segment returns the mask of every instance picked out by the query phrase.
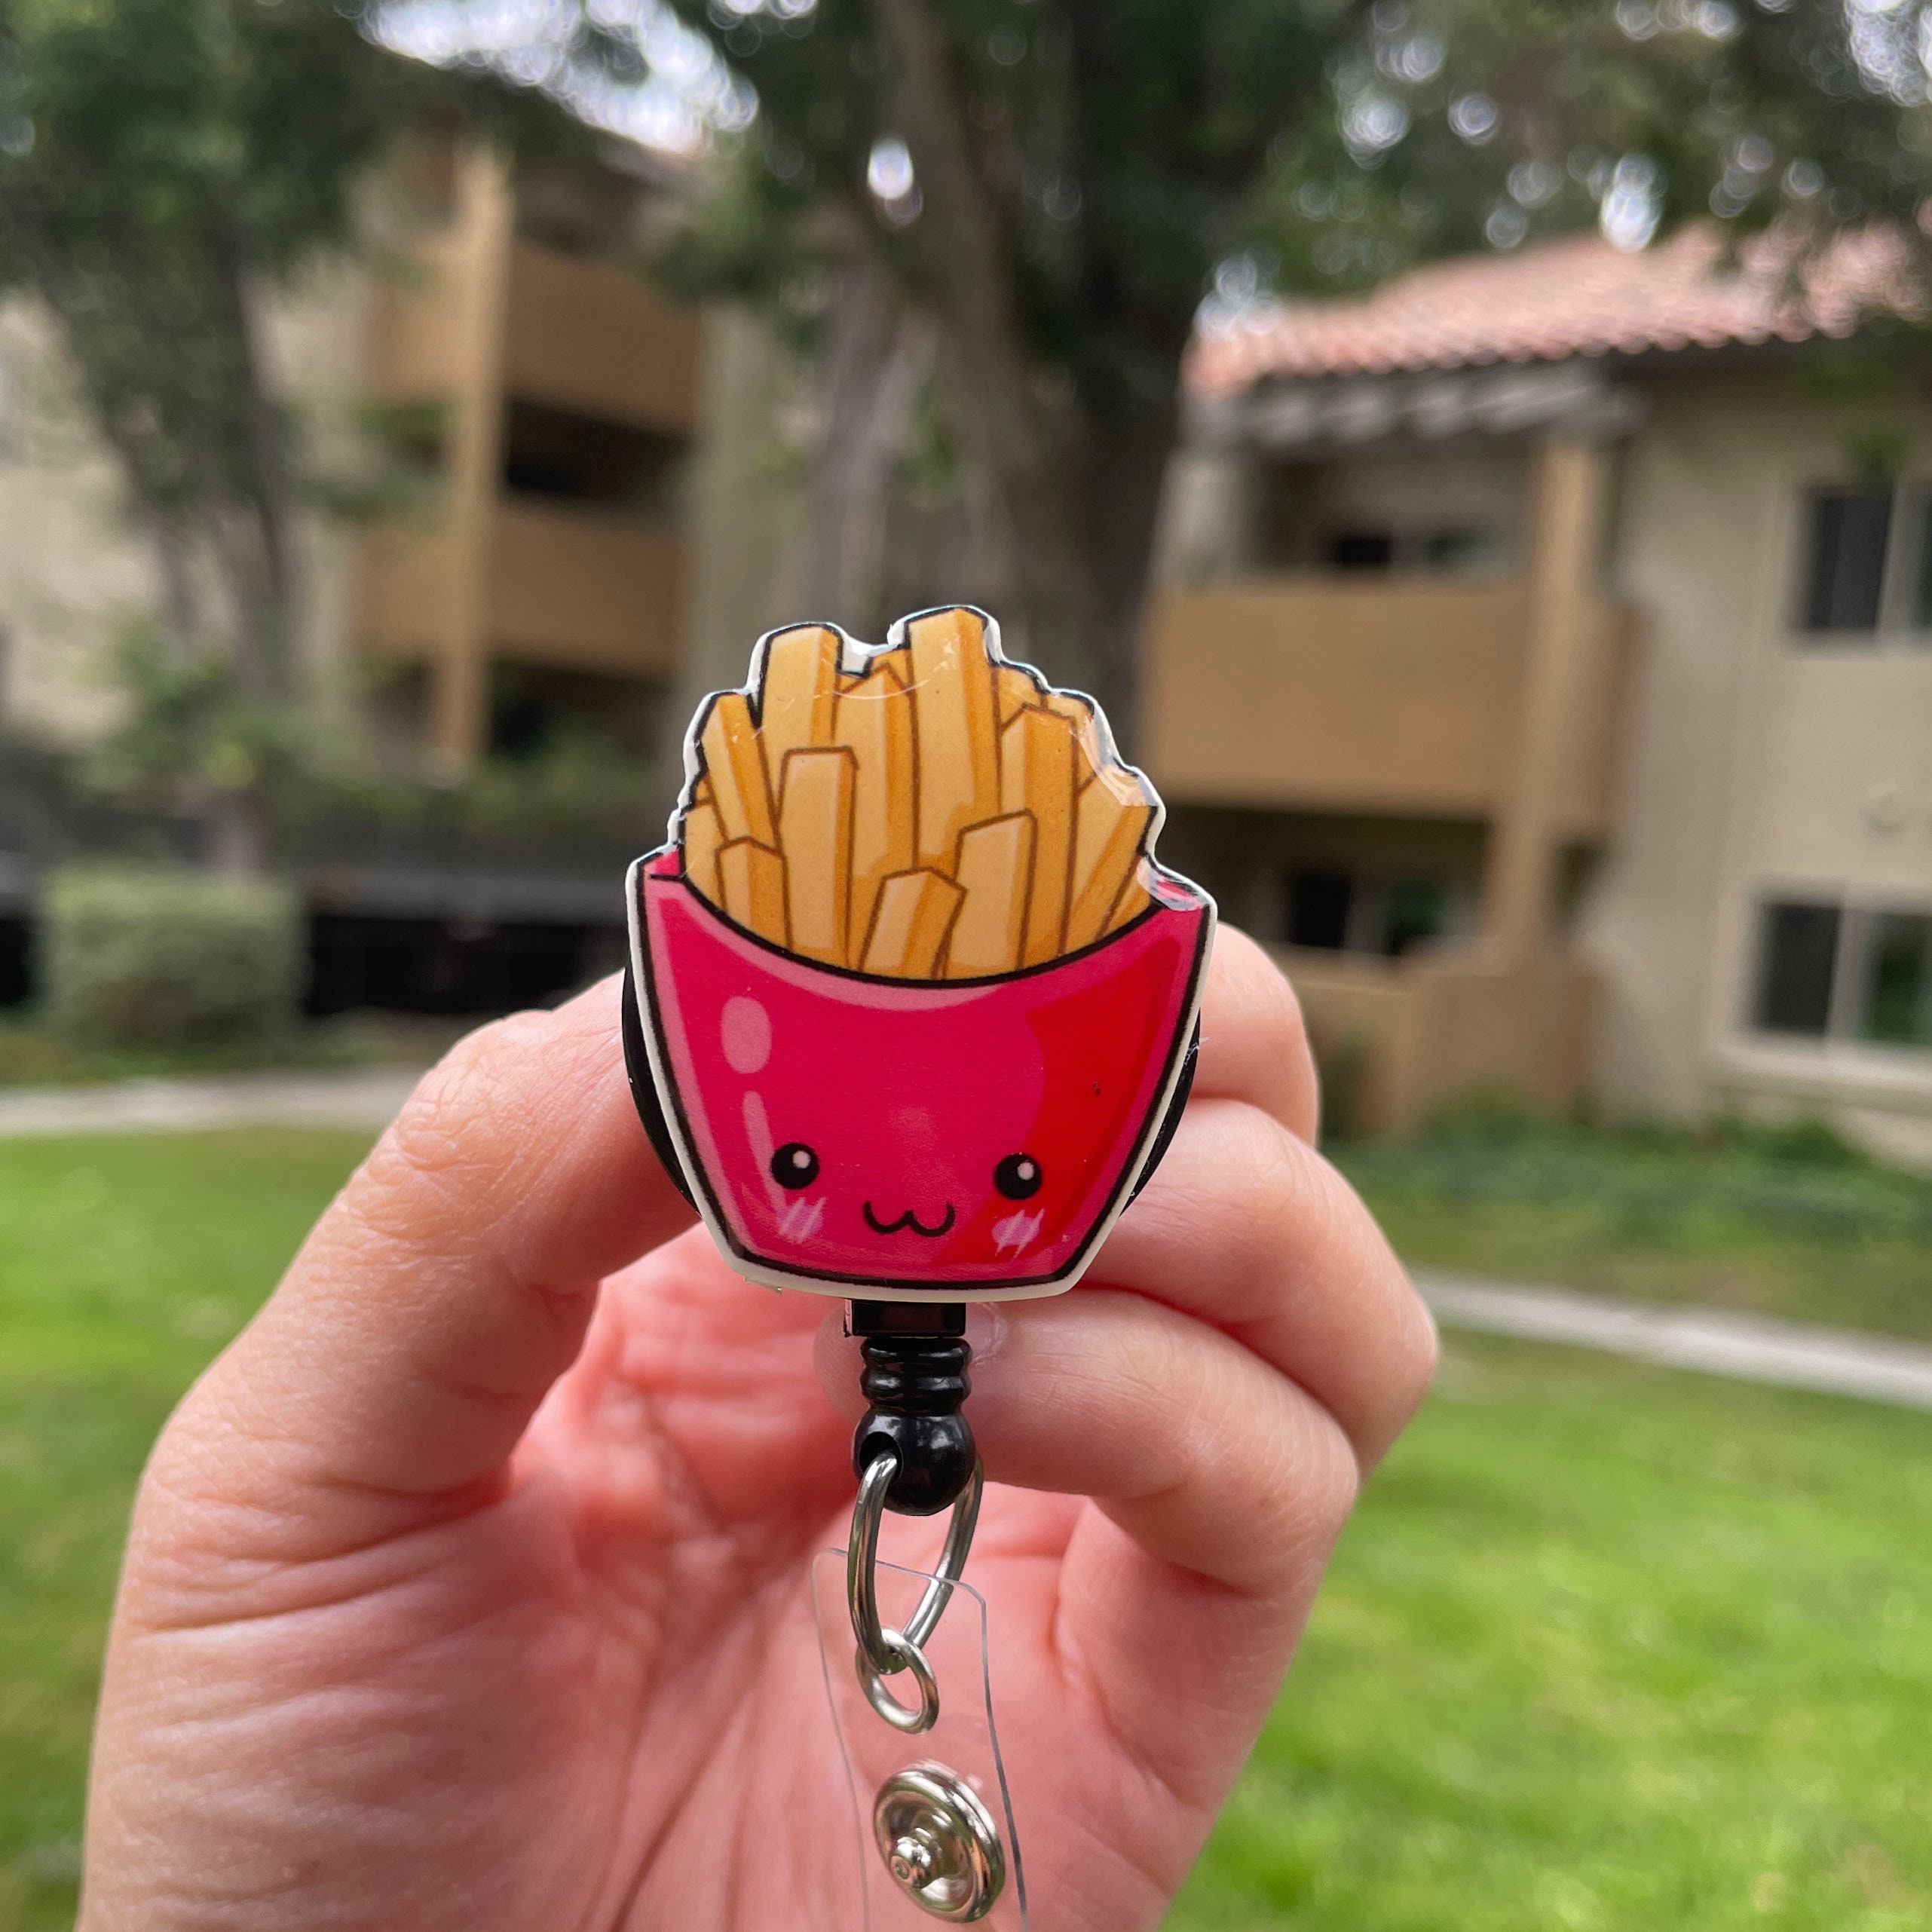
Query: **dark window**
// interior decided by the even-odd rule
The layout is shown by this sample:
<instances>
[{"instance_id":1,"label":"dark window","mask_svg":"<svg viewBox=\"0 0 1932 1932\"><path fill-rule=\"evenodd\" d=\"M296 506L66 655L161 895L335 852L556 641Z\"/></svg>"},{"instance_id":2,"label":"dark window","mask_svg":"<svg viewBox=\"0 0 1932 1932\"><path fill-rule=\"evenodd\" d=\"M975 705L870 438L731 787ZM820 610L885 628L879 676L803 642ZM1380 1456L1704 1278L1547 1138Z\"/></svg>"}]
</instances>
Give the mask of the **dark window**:
<instances>
[{"instance_id":1,"label":"dark window","mask_svg":"<svg viewBox=\"0 0 1932 1932\"><path fill-rule=\"evenodd\" d=\"M586 925L519 921L494 922L319 914L311 918L308 1012L320 1015L368 1009L430 1014L467 1015L496 1014L550 1003L581 984L607 963L610 938L602 929Z\"/></svg>"},{"instance_id":2,"label":"dark window","mask_svg":"<svg viewBox=\"0 0 1932 1932\"><path fill-rule=\"evenodd\" d=\"M1438 936L1443 930L1444 908L1443 888L1433 880L1410 880L1393 883L1388 891L1382 951L1392 957L1401 957L1418 945Z\"/></svg>"},{"instance_id":3,"label":"dark window","mask_svg":"<svg viewBox=\"0 0 1932 1932\"><path fill-rule=\"evenodd\" d=\"M1858 1033L1861 1039L1878 1043L1913 1046L1932 1046L1932 917L1921 914L1881 913L1871 914Z\"/></svg>"},{"instance_id":4,"label":"dark window","mask_svg":"<svg viewBox=\"0 0 1932 1932\"><path fill-rule=\"evenodd\" d=\"M1912 572L1909 619L1912 628L1920 632L1932 629L1932 494L1919 489L1909 494L1898 518L1915 546L1915 566Z\"/></svg>"},{"instance_id":5,"label":"dark window","mask_svg":"<svg viewBox=\"0 0 1932 1932\"><path fill-rule=\"evenodd\" d=\"M654 740L658 714L655 687L641 679L498 660L490 666L488 749L491 756L514 760L530 758L562 749L574 741L583 753L609 757L643 755Z\"/></svg>"},{"instance_id":6,"label":"dark window","mask_svg":"<svg viewBox=\"0 0 1932 1932\"><path fill-rule=\"evenodd\" d=\"M1297 946L1336 950L1343 948L1352 893L1351 880L1346 874L1327 871L1303 871L1293 873L1288 880L1286 939Z\"/></svg>"},{"instance_id":7,"label":"dark window","mask_svg":"<svg viewBox=\"0 0 1932 1932\"><path fill-rule=\"evenodd\" d=\"M1890 491L1823 491L1811 496L1808 507L1805 570L1801 623L1805 632L1872 632L1878 624L1892 501Z\"/></svg>"},{"instance_id":8,"label":"dark window","mask_svg":"<svg viewBox=\"0 0 1932 1932\"><path fill-rule=\"evenodd\" d=\"M645 516L663 515L672 507L681 445L675 439L624 425L520 400L512 400L505 415L502 480L509 491Z\"/></svg>"},{"instance_id":9,"label":"dark window","mask_svg":"<svg viewBox=\"0 0 1932 1932\"><path fill-rule=\"evenodd\" d=\"M1257 531L1257 563L1272 570L1306 569L1317 560L1316 497L1318 470L1306 463L1276 462L1263 464L1260 476Z\"/></svg>"},{"instance_id":10,"label":"dark window","mask_svg":"<svg viewBox=\"0 0 1932 1932\"><path fill-rule=\"evenodd\" d=\"M26 917L0 914L0 1006L9 1006L25 1002L32 990L30 929Z\"/></svg>"},{"instance_id":11,"label":"dark window","mask_svg":"<svg viewBox=\"0 0 1932 1932\"><path fill-rule=\"evenodd\" d=\"M1491 545L1488 533L1478 528L1448 528L1425 532L1419 545L1424 566L1431 571L1452 573L1467 570L1481 562Z\"/></svg>"},{"instance_id":12,"label":"dark window","mask_svg":"<svg viewBox=\"0 0 1932 1932\"><path fill-rule=\"evenodd\" d=\"M1395 546L1393 534L1387 531L1343 531L1332 534L1327 547L1329 567L1338 571L1386 572L1393 566Z\"/></svg>"},{"instance_id":13,"label":"dark window","mask_svg":"<svg viewBox=\"0 0 1932 1932\"><path fill-rule=\"evenodd\" d=\"M1825 1034L1829 1023L1841 912L1836 906L1799 903L1773 903L1763 908L1755 1023L1765 1030L1817 1036Z\"/></svg>"}]
</instances>

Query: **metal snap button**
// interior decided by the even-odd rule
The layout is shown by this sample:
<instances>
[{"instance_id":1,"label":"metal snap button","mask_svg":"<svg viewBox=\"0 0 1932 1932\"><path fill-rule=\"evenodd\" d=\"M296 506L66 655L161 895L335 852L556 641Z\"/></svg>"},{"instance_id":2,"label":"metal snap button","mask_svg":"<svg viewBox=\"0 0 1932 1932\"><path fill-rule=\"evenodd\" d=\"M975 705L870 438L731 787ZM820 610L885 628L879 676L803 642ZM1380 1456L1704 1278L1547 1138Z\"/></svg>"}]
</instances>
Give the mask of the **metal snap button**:
<instances>
[{"instance_id":1,"label":"metal snap button","mask_svg":"<svg viewBox=\"0 0 1932 1932\"><path fill-rule=\"evenodd\" d=\"M878 1792L874 1809L874 1833L881 1856L896 1882L922 1910L948 1922L969 1923L989 1912L1004 1888L1006 1860L994 1819L980 1799L954 1771L929 1761L909 1766L887 1781Z\"/></svg>"}]
</instances>

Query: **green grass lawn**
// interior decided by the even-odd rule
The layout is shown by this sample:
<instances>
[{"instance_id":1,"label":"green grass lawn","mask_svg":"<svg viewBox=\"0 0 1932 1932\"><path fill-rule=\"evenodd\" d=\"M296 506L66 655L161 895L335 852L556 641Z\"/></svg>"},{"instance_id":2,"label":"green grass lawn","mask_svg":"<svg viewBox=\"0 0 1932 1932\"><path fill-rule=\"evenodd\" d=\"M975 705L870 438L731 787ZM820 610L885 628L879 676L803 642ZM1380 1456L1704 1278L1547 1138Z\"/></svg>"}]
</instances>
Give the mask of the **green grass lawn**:
<instances>
[{"instance_id":1,"label":"green grass lawn","mask_svg":"<svg viewBox=\"0 0 1932 1932\"><path fill-rule=\"evenodd\" d=\"M0 1088L91 1084L139 1079L192 1077L264 1071L331 1072L381 1066L417 1067L429 1065L469 1027L465 1021L378 1013L355 1013L302 1022L274 1035L225 1042L163 1046L106 1046L82 1043L52 1030L33 1013L16 1009L0 1014Z\"/></svg>"},{"instance_id":2,"label":"green grass lawn","mask_svg":"<svg viewBox=\"0 0 1932 1932\"><path fill-rule=\"evenodd\" d=\"M71 1924L88 1729L126 1514L145 1451L180 1392L252 1310L366 1145L366 1137L286 1131L0 1142L0 1932L36 1932Z\"/></svg>"},{"instance_id":3,"label":"green grass lawn","mask_svg":"<svg viewBox=\"0 0 1932 1932\"><path fill-rule=\"evenodd\" d=\"M1490 1932L1490 1928L1902 1927L1932 1919L1932 1418L1679 1376L1555 1351L1456 1343L1437 1395L1370 1491L1318 1608L1304 1656L1238 1799L1172 1919L1172 1932L1315 1927L1356 1932ZM71 1921L87 1726L120 1535L145 1447L182 1386L250 1310L361 1149L355 1136L261 1133L0 1144L0 1932L44 1932Z\"/></svg>"},{"instance_id":4,"label":"green grass lawn","mask_svg":"<svg viewBox=\"0 0 1932 1932\"><path fill-rule=\"evenodd\" d=\"M1701 1132L1658 1128L1615 1131L1474 1112L1443 1122L1414 1142L1347 1144L1330 1151L1374 1208L1398 1249L1410 1263L1664 1302L1694 1302L1932 1340L1932 1177L1904 1173L1866 1159L1812 1123L1774 1129L1725 1122Z\"/></svg>"},{"instance_id":5,"label":"green grass lawn","mask_svg":"<svg viewBox=\"0 0 1932 1932\"><path fill-rule=\"evenodd\" d=\"M1865 1932L1932 1926L1932 1417L1663 1373L1565 1351L1455 1340L1434 1398L1372 1486L1341 1549L1281 1707L1170 1924L1170 1931L1473 1932L1802 1927Z\"/></svg>"}]
</instances>

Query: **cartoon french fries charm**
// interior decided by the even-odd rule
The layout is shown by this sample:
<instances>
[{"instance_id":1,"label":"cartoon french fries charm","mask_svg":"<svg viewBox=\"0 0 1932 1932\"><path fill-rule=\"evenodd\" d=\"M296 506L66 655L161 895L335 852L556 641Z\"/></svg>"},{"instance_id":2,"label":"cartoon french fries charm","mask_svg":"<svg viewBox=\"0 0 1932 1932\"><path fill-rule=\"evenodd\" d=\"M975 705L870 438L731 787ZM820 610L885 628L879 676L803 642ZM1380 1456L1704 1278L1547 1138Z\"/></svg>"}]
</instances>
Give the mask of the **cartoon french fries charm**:
<instances>
[{"instance_id":1,"label":"cartoon french fries charm","mask_svg":"<svg viewBox=\"0 0 1932 1932\"><path fill-rule=\"evenodd\" d=\"M1001 655L996 625L978 611L952 607L902 619L877 648L817 624L777 630L760 641L747 687L709 699L693 723L669 844L633 866L627 887L633 981L624 1016L634 1087L660 1150L734 1268L753 1281L864 1300L988 1300L1049 1294L1073 1285L1165 1146L1164 1128L1184 1099L1214 908L1204 892L1153 862L1162 805L1146 777L1119 760L1098 708Z\"/></svg>"}]
</instances>

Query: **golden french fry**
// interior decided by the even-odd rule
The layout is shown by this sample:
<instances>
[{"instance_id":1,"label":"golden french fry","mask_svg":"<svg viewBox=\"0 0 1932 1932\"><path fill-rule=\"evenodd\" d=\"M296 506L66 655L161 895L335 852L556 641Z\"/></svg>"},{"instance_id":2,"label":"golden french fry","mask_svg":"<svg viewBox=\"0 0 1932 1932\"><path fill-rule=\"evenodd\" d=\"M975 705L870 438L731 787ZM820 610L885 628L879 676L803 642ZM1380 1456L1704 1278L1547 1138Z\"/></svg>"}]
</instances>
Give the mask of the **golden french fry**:
<instances>
[{"instance_id":1,"label":"golden french fry","mask_svg":"<svg viewBox=\"0 0 1932 1932\"><path fill-rule=\"evenodd\" d=\"M701 728L702 767L678 833L684 876L740 925L805 957L895 977L962 978L1002 974L1081 949L1139 918L1152 902L1141 850L1155 809L1140 777L1103 751L1097 713L1088 700L1043 685L1025 668L994 662L978 616L954 608L912 620L905 645L869 657L862 672L841 672L837 633L814 625L775 634L765 651L755 708L741 692L716 699Z\"/></svg>"},{"instance_id":2,"label":"golden french fry","mask_svg":"<svg viewBox=\"0 0 1932 1932\"><path fill-rule=\"evenodd\" d=\"M779 632L768 640L761 670L758 710L758 726L768 771L776 781L788 754L793 750L828 745L831 742L834 709L837 687L840 648L836 633L815 624Z\"/></svg>"},{"instance_id":3,"label":"golden french fry","mask_svg":"<svg viewBox=\"0 0 1932 1932\"><path fill-rule=\"evenodd\" d=\"M1131 879L1116 902L1105 929L1109 932L1119 930L1144 911L1153 903L1150 894L1137 877Z\"/></svg>"},{"instance_id":4,"label":"golden french fry","mask_svg":"<svg viewBox=\"0 0 1932 1932\"><path fill-rule=\"evenodd\" d=\"M999 723L1003 730L1021 707L1043 703L1044 693L1033 677L1017 665L1000 664L994 669Z\"/></svg>"},{"instance_id":5,"label":"golden french fry","mask_svg":"<svg viewBox=\"0 0 1932 1932\"><path fill-rule=\"evenodd\" d=\"M844 746L791 751L783 761L779 830L785 865L787 919L791 950L807 957L842 966L847 960L855 767L854 753Z\"/></svg>"},{"instance_id":6,"label":"golden french fry","mask_svg":"<svg viewBox=\"0 0 1932 1932\"><path fill-rule=\"evenodd\" d=\"M868 676L884 670L896 677L902 687L910 690L913 683L914 671L910 648L903 645L894 648L875 652L865 661Z\"/></svg>"},{"instance_id":7,"label":"golden french fry","mask_svg":"<svg viewBox=\"0 0 1932 1932\"><path fill-rule=\"evenodd\" d=\"M775 844L775 825L763 753L745 693L732 690L715 698L701 730L700 742L722 829L727 841L749 838L768 848Z\"/></svg>"},{"instance_id":8,"label":"golden french fry","mask_svg":"<svg viewBox=\"0 0 1932 1932\"><path fill-rule=\"evenodd\" d=\"M918 776L917 856L922 867L950 871L960 836L967 827L999 814L1000 798L996 711L991 663L987 657L981 620L970 612L959 609L935 612L909 625Z\"/></svg>"},{"instance_id":9,"label":"golden french fry","mask_svg":"<svg viewBox=\"0 0 1932 1932\"><path fill-rule=\"evenodd\" d=\"M1082 759L1072 722L1036 705L1018 710L1001 733L1002 805L1007 812L1030 810L1036 823L1035 840L1026 927L1020 963L1031 966L1052 958L1062 949L1070 889L1078 775Z\"/></svg>"},{"instance_id":10,"label":"golden french fry","mask_svg":"<svg viewBox=\"0 0 1932 1932\"><path fill-rule=\"evenodd\" d=\"M862 959L880 885L886 877L914 867L916 813L914 764L914 703L895 666L880 661L862 683L839 697L834 726L837 740L851 749L856 765L853 813L849 957L854 963Z\"/></svg>"},{"instance_id":11,"label":"golden french fry","mask_svg":"<svg viewBox=\"0 0 1932 1932\"><path fill-rule=\"evenodd\" d=\"M965 895L952 880L938 872L917 868L886 878L881 886L863 956L863 969L866 972L914 978L935 978L938 961Z\"/></svg>"},{"instance_id":12,"label":"golden french fry","mask_svg":"<svg viewBox=\"0 0 1932 1932\"><path fill-rule=\"evenodd\" d=\"M1026 929L1036 828L1031 813L1021 810L968 828L960 837L954 877L966 896L954 923L947 950L946 976L954 979L1010 972L1019 965Z\"/></svg>"},{"instance_id":13,"label":"golden french fry","mask_svg":"<svg viewBox=\"0 0 1932 1932\"><path fill-rule=\"evenodd\" d=\"M1072 889L1064 944L1067 951L1076 951L1098 939L1107 929L1108 917L1133 871L1153 810L1138 783L1123 767L1113 764L1096 773L1095 781L1081 791L1078 802Z\"/></svg>"},{"instance_id":14,"label":"golden french fry","mask_svg":"<svg viewBox=\"0 0 1932 1932\"><path fill-rule=\"evenodd\" d=\"M1076 730L1082 755L1076 773L1076 785L1084 786L1106 761L1101 750L1099 732L1092 704L1073 693L1049 688L1038 701L1047 709L1069 721Z\"/></svg>"},{"instance_id":15,"label":"golden french fry","mask_svg":"<svg viewBox=\"0 0 1932 1932\"><path fill-rule=\"evenodd\" d=\"M718 854L718 871L724 911L738 924L780 948L789 945L785 906L785 862L777 850L750 839L736 839L723 844Z\"/></svg>"},{"instance_id":16,"label":"golden french fry","mask_svg":"<svg viewBox=\"0 0 1932 1932\"><path fill-rule=\"evenodd\" d=\"M715 905L720 902L717 860L723 837L715 806L705 803L694 805L685 814L681 828L681 840L683 869L687 879L703 897Z\"/></svg>"}]
</instances>

